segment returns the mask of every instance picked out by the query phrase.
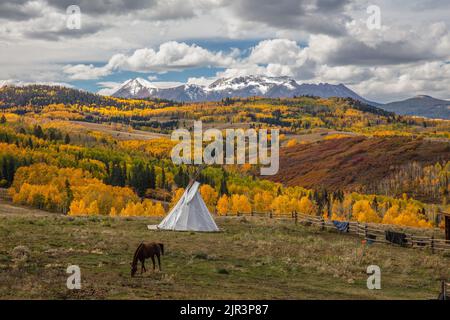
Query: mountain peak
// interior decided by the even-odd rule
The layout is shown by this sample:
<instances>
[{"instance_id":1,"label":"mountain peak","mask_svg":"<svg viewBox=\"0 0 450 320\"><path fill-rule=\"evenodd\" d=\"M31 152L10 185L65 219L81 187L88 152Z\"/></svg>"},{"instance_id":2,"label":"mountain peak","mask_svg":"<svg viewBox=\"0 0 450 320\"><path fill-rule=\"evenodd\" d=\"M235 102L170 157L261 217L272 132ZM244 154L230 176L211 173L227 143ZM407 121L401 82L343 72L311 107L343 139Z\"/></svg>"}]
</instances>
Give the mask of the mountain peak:
<instances>
[{"instance_id":1,"label":"mountain peak","mask_svg":"<svg viewBox=\"0 0 450 320\"><path fill-rule=\"evenodd\" d=\"M244 98L255 96L270 98L291 98L295 96L306 96L304 95L316 96L325 98L334 97L350 98L374 105L378 104L370 102L361 97L343 84L335 85L326 83L314 84L299 84L295 79L285 76L274 77L259 75L245 75L236 77L220 78L206 86L187 84L169 88L159 88L145 79L139 78L128 80L121 85L119 89L114 92L112 96L128 98L156 98L172 100L184 102L197 101L219 101L225 98L239 97Z\"/></svg>"},{"instance_id":2,"label":"mountain peak","mask_svg":"<svg viewBox=\"0 0 450 320\"><path fill-rule=\"evenodd\" d=\"M263 95L276 86L289 86L294 90L294 86L298 85L294 79L287 77L272 77L257 75L248 75L244 76L240 76L227 78L221 78L215 81L208 86L205 90L214 91L225 91L248 90L252 91L253 95Z\"/></svg>"},{"instance_id":3,"label":"mountain peak","mask_svg":"<svg viewBox=\"0 0 450 320\"><path fill-rule=\"evenodd\" d=\"M137 77L139 78L129 79L124 82L120 86L111 96L126 98L145 98L151 96L154 92L158 90L158 88L148 81L142 78Z\"/></svg>"}]
</instances>

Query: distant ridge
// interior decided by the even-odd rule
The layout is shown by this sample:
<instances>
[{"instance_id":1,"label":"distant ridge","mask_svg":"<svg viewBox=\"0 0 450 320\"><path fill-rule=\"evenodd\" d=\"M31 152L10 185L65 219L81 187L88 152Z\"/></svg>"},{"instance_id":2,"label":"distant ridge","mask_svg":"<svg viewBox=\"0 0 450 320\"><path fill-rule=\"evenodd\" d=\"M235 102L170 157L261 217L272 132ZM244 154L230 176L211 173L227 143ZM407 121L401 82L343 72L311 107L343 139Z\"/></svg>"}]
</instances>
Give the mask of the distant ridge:
<instances>
[{"instance_id":1,"label":"distant ridge","mask_svg":"<svg viewBox=\"0 0 450 320\"><path fill-rule=\"evenodd\" d=\"M246 76L229 78L221 78L206 86L190 84L186 84L170 88L159 88L147 80L140 78L130 79L125 82L111 95L115 97L128 98L156 98L173 100L183 102L214 101L219 101L225 98L239 97L244 98L255 96L259 96L269 98L287 98L307 95L325 98L334 97L351 98L375 106L379 106L379 103L368 101L342 84L334 85L326 83L313 84L299 83L292 78L286 77Z\"/></svg>"},{"instance_id":2,"label":"distant ridge","mask_svg":"<svg viewBox=\"0 0 450 320\"><path fill-rule=\"evenodd\" d=\"M432 118L445 119L450 120L450 101L437 99L427 95L419 95L412 98L400 101L393 102L380 106L383 109L387 111L394 112L401 115L411 115Z\"/></svg>"}]
</instances>

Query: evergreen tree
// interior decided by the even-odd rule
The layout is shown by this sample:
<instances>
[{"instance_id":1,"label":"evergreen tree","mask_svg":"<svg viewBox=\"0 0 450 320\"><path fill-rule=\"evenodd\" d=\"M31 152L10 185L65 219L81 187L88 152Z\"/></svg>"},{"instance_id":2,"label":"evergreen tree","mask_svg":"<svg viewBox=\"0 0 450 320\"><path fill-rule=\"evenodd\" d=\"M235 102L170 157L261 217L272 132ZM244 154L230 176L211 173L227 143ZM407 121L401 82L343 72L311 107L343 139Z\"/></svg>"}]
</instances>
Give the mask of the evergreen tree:
<instances>
[{"instance_id":1,"label":"evergreen tree","mask_svg":"<svg viewBox=\"0 0 450 320\"><path fill-rule=\"evenodd\" d=\"M153 164L150 168L149 173L149 188L151 189L155 189L156 185L156 176L154 167Z\"/></svg>"},{"instance_id":2,"label":"evergreen tree","mask_svg":"<svg viewBox=\"0 0 450 320\"><path fill-rule=\"evenodd\" d=\"M39 138L43 138L44 137L44 133L40 125L36 125L35 127L34 125L33 135Z\"/></svg>"},{"instance_id":3,"label":"evergreen tree","mask_svg":"<svg viewBox=\"0 0 450 320\"><path fill-rule=\"evenodd\" d=\"M166 186L166 179L164 167L162 168L161 179L161 188L163 188L163 190Z\"/></svg>"},{"instance_id":4,"label":"evergreen tree","mask_svg":"<svg viewBox=\"0 0 450 320\"><path fill-rule=\"evenodd\" d=\"M73 193L71 189L70 183L67 178L65 181L65 189L66 197L63 204L63 213L66 214L68 213L70 206L74 198L74 197Z\"/></svg>"},{"instance_id":5,"label":"evergreen tree","mask_svg":"<svg viewBox=\"0 0 450 320\"><path fill-rule=\"evenodd\" d=\"M229 195L229 192L227 186L227 174L224 170L222 178L220 182L219 190L219 194L220 196L226 194L224 195Z\"/></svg>"}]
</instances>

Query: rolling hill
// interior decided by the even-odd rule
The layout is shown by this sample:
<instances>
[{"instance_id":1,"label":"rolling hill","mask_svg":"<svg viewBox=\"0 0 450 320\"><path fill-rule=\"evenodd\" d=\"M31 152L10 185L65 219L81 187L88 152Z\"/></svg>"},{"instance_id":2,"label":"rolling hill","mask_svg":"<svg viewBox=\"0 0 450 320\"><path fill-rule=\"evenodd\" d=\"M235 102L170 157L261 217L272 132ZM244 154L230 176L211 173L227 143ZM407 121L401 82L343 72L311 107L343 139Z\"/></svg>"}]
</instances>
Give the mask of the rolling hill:
<instances>
[{"instance_id":1,"label":"rolling hill","mask_svg":"<svg viewBox=\"0 0 450 320\"><path fill-rule=\"evenodd\" d=\"M311 144L297 145L289 148L285 148L280 151L280 169L277 175L268 177L272 181L281 182L289 186L302 186L308 188L326 188L330 190L340 190L353 191L360 190L376 181L379 181L392 173L397 167L414 161L425 164L432 164L436 162L450 159L450 143L436 142L423 139L414 139L403 137L387 137L367 138L362 136L328 140Z\"/></svg>"},{"instance_id":2,"label":"rolling hill","mask_svg":"<svg viewBox=\"0 0 450 320\"><path fill-rule=\"evenodd\" d=\"M0 107L5 109L9 108L30 106L37 107L46 106L52 104L79 105L90 105L98 107L114 107L125 108L129 107L130 101L114 97L105 96L83 90L61 86L37 84L23 86L11 85L0 86ZM152 106L157 100L144 99L146 100L134 100L133 107L140 108ZM179 105L179 103L170 101L166 101L166 105Z\"/></svg>"}]
</instances>

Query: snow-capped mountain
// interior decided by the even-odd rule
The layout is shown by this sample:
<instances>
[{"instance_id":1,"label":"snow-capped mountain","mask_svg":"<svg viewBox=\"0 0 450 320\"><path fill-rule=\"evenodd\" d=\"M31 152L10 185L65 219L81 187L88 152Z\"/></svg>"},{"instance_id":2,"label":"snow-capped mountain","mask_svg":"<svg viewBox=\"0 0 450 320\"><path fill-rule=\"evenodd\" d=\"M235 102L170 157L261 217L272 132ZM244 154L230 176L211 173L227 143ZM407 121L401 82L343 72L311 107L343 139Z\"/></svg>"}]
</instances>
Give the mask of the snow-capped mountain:
<instances>
[{"instance_id":1,"label":"snow-capped mountain","mask_svg":"<svg viewBox=\"0 0 450 320\"><path fill-rule=\"evenodd\" d=\"M272 98L278 98L308 95L326 98L331 97L349 97L367 103L374 105L379 105L363 98L342 84L334 85L325 83L315 84L300 84L292 78L286 77L244 76L229 78L221 78L206 86L187 84L169 88L159 88L154 84L139 78L127 80L111 95L116 97L131 98L155 98L166 99L184 102L205 101L218 101L228 97L239 97L244 98L254 96L258 96Z\"/></svg>"},{"instance_id":2,"label":"snow-capped mountain","mask_svg":"<svg viewBox=\"0 0 450 320\"><path fill-rule=\"evenodd\" d=\"M117 97L128 98L144 98L151 97L157 94L158 88L148 81L144 79L140 78L136 78L134 79L130 79L124 82L112 95Z\"/></svg>"},{"instance_id":3,"label":"snow-capped mountain","mask_svg":"<svg viewBox=\"0 0 450 320\"><path fill-rule=\"evenodd\" d=\"M295 90L297 84L294 80L287 77L273 77L251 76L240 76L242 77L226 78L219 79L214 82L205 88L205 91L210 92L220 92L223 94L235 94L236 96L261 95L265 95L270 94L270 91L274 88L284 88L288 90Z\"/></svg>"}]
</instances>

